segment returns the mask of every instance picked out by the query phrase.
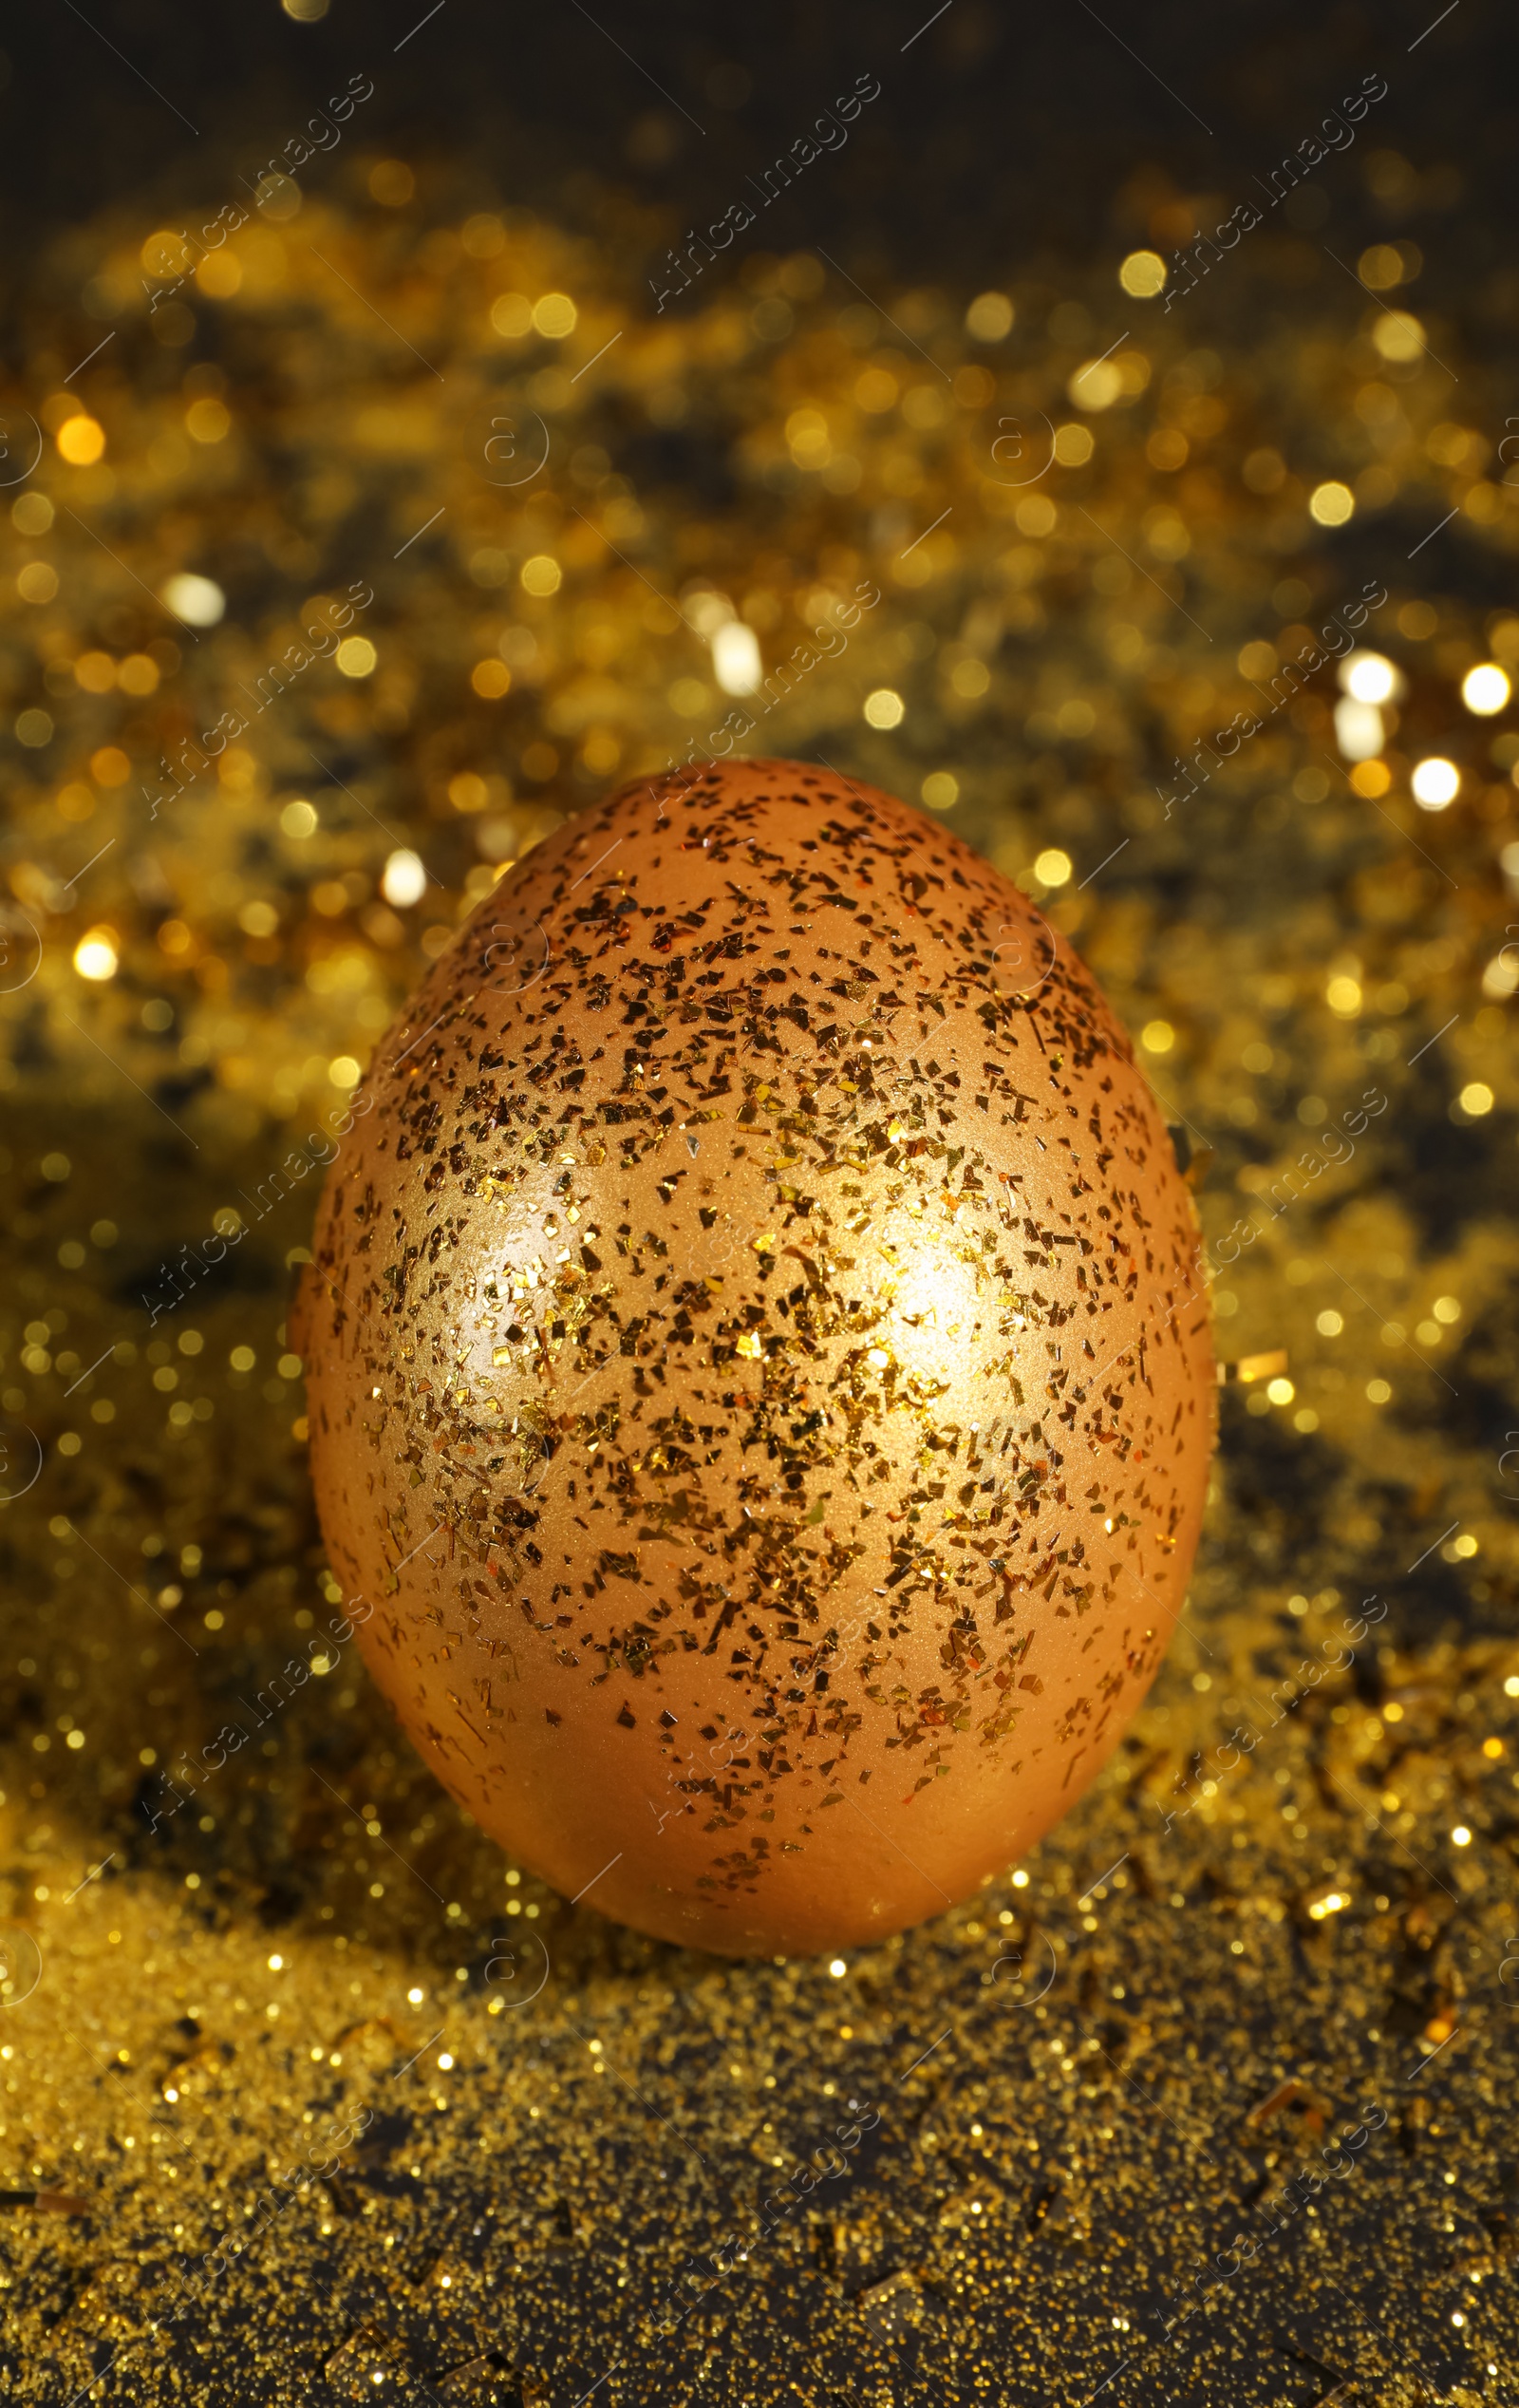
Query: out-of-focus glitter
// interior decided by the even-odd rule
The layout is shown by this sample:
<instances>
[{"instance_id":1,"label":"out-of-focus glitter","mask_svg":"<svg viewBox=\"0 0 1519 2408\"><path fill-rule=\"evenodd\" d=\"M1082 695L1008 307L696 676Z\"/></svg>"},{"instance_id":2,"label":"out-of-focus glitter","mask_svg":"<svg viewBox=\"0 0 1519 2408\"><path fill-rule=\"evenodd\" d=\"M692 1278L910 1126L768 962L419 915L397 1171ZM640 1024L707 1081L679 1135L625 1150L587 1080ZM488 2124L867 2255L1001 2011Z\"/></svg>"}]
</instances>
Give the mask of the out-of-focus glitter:
<instances>
[{"instance_id":1,"label":"out-of-focus glitter","mask_svg":"<svg viewBox=\"0 0 1519 2408\"><path fill-rule=\"evenodd\" d=\"M622 260L685 237L598 163L594 240L448 160L384 160L362 105L332 162L261 181L276 136L227 164L249 222L192 267L171 201L121 201L15 265L35 283L9 359L42 457L8 508L1 1170L14 1264L0 1319L6 1474L6 1549L2 2118L8 2390L21 2399L400 2396L403 2376L445 2398L770 2399L783 2382L860 2398L1161 2396L1192 2347L1202 2390L1467 2387L1519 2350L1500 2267L1515 2211L1508 2097L1516 1712L1512 1029L1519 862L1511 705L1473 715L1461 691L1474 667L1517 675L1505 389L1466 329L1503 324L1501 272L1451 201L1476 162L1376 120L1201 279L1195 179L1130 187L1088 262L1063 276L1021 232L966 284L833 250L871 302L766 228L661 313ZM617 780L722 743L738 705L764 705L762 744L916 795L1017 879L1056 848L1074 870L1039 906L1086 956L1132 1029L1172 1032L1139 1057L1195 1168L1223 1353L1283 1366L1223 1385L1217 1496L1177 1649L1110 1771L1036 1856L928 1930L850 1962L734 1968L640 1944L508 1872L419 1768L356 1665L309 1512L303 1386L282 1325L349 1092L328 1071L370 1053L487 878ZM1394 665L1381 750L1355 762L1335 743L1335 657L1354 643ZM764 676L749 699L728 693L686 595L700 582L753 630ZM1265 2209L1369 2109L1387 2125L1278 2241ZM1227 2281L1170 2341L1163 2322L1247 2229L1283 2272ZM1112 343L1150 369L1096 413L1066 388ZM747 2212L783 2182L798 2206L740 2267ZM414 903L382 891L395 852L426 864ZM344 18L309 29L287 9L283 39L309 62ZM75 949L105 929L116 975L80 978ZM339 673L332 637L375 648L367 678ZM1339 527L1310 515L1326 480L1355 500ZM1332 616L1377 579L1387 593L1358 629ZM678 2281L698 2305L673 2334L654 2329ZM76 462L57 438L87 420L105 448ZM1431 810L1414 781L1435 760L1456 780ZM869 579L881 598L843 629L836 607ZM568 333L534 323L550 294L573 302ZM1333 176L1333 221L1292 222ZM1090 457L1053 453L1074 416Z\"/></svg>"}]
</instances>

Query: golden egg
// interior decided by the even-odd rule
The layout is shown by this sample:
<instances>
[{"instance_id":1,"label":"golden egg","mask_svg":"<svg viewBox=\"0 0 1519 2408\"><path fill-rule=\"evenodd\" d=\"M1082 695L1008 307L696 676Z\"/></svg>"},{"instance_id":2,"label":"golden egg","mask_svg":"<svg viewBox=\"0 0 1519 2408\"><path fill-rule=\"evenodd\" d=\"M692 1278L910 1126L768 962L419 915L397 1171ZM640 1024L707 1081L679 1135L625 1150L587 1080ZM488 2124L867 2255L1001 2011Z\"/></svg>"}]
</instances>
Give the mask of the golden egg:
<instances>
[{"instance_id":1,"label":"golden egg","mask_svg":"<svg viewBox=\"0 0 1519 2408\"><path fill-rule=\"evenodd\" d=\"M1125 1037L1085 969L1027 899L947 830L886 796L804 764L712 763L629 788L576 817L516 865L465 923L378 1050L329 1176L299 1313L323 1529L366 1659L422 1758L489 1834L554 1887L651 1934L733 1954L801 1953L871 1943L948 1907L1032 1845L1090 1784L1147 1691L1180 1606L1203 1512L1216 1396L1196 1221L1167 1132Z\"/></svg>"}]
</instances>

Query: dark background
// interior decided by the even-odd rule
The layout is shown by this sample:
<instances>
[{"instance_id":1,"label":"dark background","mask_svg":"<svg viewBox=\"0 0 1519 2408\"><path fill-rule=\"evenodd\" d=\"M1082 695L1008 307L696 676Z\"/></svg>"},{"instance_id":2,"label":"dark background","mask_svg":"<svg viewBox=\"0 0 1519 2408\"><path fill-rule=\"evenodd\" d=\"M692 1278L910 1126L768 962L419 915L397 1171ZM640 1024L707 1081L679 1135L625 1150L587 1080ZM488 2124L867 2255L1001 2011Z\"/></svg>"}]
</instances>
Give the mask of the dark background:
<instances>
[{"instance_id":1,"label":"dark background","mask_svg":"<svg viewBox=\"0 0 1519 2408\"><path fill-rule=\"evenodd\" d=\"M1476 290L1511 237L1517 44L1498 0L1463 0L1435 36L1413 45L1439 11L1437 0L1388 8L1252 7L1018 10L959 0L903 51L932 8L795 5L731 13L698 6L512 9L451 0L423 26L427 0L360 9L340 0L318 24L295 24L271 0L197 10L162 0L93 0L84 13L51 0L8 29L9 81L0 108L7 174L2 224L10 278L25 278L28 243L126 195L189 207L205 197L213 161L256 162L360 67L378 87L362 113L363 143L446 152L488 204L503 195L594 235L609 188L633 192L663 216L662 240L718 212L862 71L884 85L825 176L804 180L773 219L777 245L842 244L856 273L889 262L897 274L972 288L1041 254L1055 279L1115 234L1142 234L1143 190L1228 195L1225 211L1371 71L1392 86L1359 140L1395 147L1416 135L1423 161L1438 157L1453 170L1420 210L1417 235L1446 302ZM1353 244L1383 230L1358 179L1336 178L1332 210Z\"/></svg>"}]
</instances>

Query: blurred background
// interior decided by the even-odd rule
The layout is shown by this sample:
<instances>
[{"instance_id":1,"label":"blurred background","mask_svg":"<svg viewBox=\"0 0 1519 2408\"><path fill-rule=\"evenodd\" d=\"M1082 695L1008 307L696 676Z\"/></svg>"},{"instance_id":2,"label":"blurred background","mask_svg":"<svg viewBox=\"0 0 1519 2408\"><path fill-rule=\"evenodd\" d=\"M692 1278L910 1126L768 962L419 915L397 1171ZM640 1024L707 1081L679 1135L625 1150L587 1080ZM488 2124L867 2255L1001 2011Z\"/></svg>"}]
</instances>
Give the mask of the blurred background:
<instances>
[{"instance_id":1,"label":"blurred background","mask_svg":"<svg viewBox=\"0 0 1519 2408\"><path fill-rule=\"evenodd\" d=\"M1506 2397L1519 2164L1503 2101L1512 2034L1519 1728L1514 994L1519 986L1519 274L1511 252L1512 49L1495 6L1063 12L1030 25L987 7L502 14L467 1L269 0L210 16L159 0L67 1L6 32L0 608L0 1163L9 1262L0 1305L0 2363L18 2401L383 2399L482 2402L1411 2401ZM1125 1747L1040 1853L952 1915L846 1964L720 1965L623 1933L501 1862L422 1770L342 1643L305 1473L302 1367L285 1327L331 1122L425 965L510 863L613 782L704 753L737 710L745 751L829 762L939 817L1026 889L1084 953L1133 1032L1198 1195L1224 1372L1216 1485L1184 1628ZM850 2114L880 2120L762 2244L758 2207ZM218 1740L293 1657L310 1673L253 1746ZM808 657L820 611L874 591L842 654Z\"/></svg>"}]
</instances>

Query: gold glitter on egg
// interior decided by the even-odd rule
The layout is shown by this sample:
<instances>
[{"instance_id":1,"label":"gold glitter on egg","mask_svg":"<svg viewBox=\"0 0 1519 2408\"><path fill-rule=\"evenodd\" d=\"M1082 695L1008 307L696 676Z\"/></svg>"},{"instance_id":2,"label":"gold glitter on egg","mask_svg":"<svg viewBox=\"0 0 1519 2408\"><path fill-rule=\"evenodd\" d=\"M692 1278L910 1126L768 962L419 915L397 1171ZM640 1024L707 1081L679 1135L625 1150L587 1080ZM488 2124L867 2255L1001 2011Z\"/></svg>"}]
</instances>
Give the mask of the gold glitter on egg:
<instances>
[{"instance_id":1,"label":"gold glitter on egg","mask_svg":"<svg viewBox=\"0 0 1519 2408\"><path fill-rule=\"evenodd\" d=\"M1024 896L939 825L817 768L749 761L630 788L548 837L465 922L378 1053L352 1150L332 1171L301 1312L322 1522L370 1665L426 1760L488 1832L556 1887L646 1930L732 1953L818 1950L878 1939L961 1898L1059 1818L1110 1755L1161 1661L1201 1522L1215 1393L1191 1201L1133 1053L1084 969Z\"/></svg>"}]
</instances>

